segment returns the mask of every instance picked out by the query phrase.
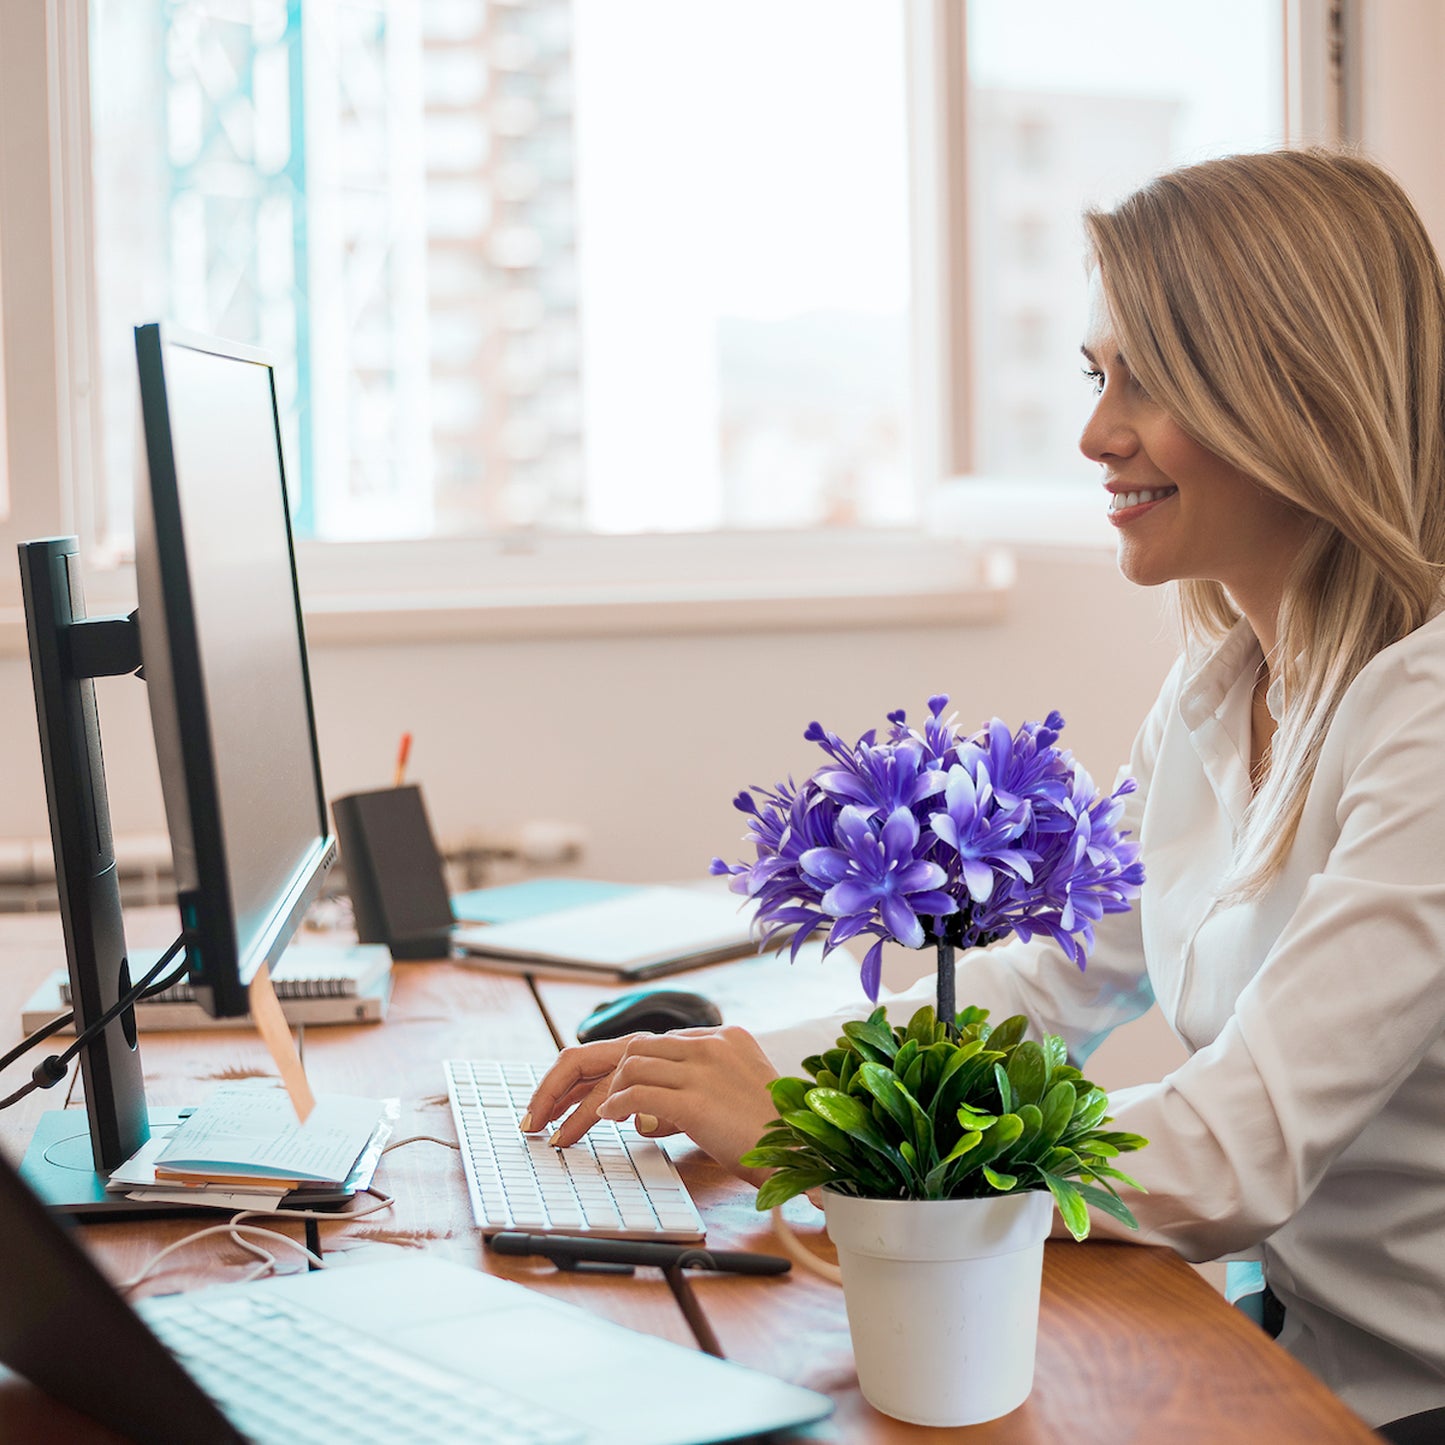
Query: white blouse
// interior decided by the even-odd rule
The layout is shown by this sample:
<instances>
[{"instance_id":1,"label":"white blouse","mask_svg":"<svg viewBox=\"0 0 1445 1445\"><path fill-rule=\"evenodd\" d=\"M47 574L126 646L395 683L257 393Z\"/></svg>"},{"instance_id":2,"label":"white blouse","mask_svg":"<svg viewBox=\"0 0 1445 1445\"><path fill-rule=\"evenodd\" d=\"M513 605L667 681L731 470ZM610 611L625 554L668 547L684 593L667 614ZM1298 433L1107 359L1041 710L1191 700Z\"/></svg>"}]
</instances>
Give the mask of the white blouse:
<instances>
[{"instance_id":1,"label":"white blouse","mask_svg":"<svg viewBox=\"0 0 1445 1445\"><path fill-rule=\"evenodd\" d=\"M1079 1063L1115 1027L1157 1004L1192 1056L1165 1079L1112 1094L1114 1125L1149 1137L1149 1147L1120 1161L1150 1192L1125 1198L1142 1225L1137 1235L1096 1213L1094 1233L1170 1245L1191 1261L1246 1254L1263 1258L1266 1279L1288 1311L1281 1342L1372 1425L1445 1403L1445 613L1373 658L1346 692L1323 746L1296 839L1281 875L1259 900L1214 908L1249 796L1250 701L1261 652L1242 622L1199 668L1176 665L1135 742L1131 766L1138 783L1125 824L1139 840L1147 879L1135 911L1105 918L1084 973L1047 940L1011 941L960 958L958 1003L988 1006L995 1021L1022 1011L1040 1031L1062 1034ZM855 1008L760 1038L778 1071L797 1074L801 1058L830 1046ZM934 996L931 970L913 989L883 998L895 1023Z\"/></svg>"}]
</instances>

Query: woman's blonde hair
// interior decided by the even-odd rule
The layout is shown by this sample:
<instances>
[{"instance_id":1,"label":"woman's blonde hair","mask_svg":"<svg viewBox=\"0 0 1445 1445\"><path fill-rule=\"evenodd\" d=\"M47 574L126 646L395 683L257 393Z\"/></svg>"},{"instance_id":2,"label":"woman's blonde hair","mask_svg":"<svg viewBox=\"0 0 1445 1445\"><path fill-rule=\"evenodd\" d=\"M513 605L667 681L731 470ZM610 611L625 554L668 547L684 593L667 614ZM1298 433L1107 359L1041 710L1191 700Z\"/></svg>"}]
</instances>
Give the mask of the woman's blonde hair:
<instances>
[{"instance_id":1,"label":"woman's blonde hair","mask_svg":"<svg viewBox=\"0 0 1445 1445\"><path fill-rule=\"evenodd\" d=\"M1277 874L1293 842L1325 733L1348 686L1372 656L1420 626L1437 606L1445 561L1445 279L1426 231L1400 185L1377 165L1347 152L1313 149L1232 156L1163 174L1110 211L1090 211L1084 220L1114 330L1131 371L1145 389L1194 439L1314 521L1285 589L1272 668L1284 680L1285 710L1271 747L1270 767L1251 805L1240 842L1230 896L1256 895ZM1237 621L1240 612L1217 582L1177 583L1181 617L1191 642L1215 639Z\"/></svg>"}]
</instances>

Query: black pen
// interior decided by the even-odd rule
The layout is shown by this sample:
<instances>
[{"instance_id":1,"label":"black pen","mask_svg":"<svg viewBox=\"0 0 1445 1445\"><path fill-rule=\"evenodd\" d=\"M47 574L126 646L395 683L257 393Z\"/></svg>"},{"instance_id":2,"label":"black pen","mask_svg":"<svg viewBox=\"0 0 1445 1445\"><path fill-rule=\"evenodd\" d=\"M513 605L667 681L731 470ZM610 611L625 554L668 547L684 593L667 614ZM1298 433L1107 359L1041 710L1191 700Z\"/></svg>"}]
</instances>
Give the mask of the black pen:
<instances>
[{"instance_id":1,"label":"black pen","mask_svg":"<svg viewBox=\"0 0 1445 1445\"><path fill-rule=\"evenodd\" d=\"M778 1256L748 1252L711 1250L698 1245L612 1239L560 1234L540 1234L504 1230L489 1237L488 1244L495 1252L508 1255L540 1255L550 1259L559 1269L627 1272L639 1265L664 1269L697 1269L741 1274L772 1275L790 1271L792 1261Z\"/></svg>"}]
</instances>

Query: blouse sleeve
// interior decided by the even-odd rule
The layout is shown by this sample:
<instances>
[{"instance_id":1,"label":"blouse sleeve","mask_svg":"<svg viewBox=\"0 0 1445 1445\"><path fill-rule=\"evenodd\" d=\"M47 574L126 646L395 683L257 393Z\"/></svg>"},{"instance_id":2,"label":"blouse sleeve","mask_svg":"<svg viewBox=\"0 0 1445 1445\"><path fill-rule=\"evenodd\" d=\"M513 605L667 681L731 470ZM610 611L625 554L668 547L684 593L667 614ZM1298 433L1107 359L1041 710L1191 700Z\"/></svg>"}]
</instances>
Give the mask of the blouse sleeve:
<instances>
[{"instance_id":1,"label":"blouse sleeve","mask_svg":"<svg viewBox=\"0 0 1445 1445\"><path fill-rule=\"evenodd\" d=\"M1440 1088L1428 1108L1415 1090L1392 1109L1389 1102L1441 1037L1445 1024L1445 779L1441 768L1445 661L1382 654L1348 692L1331 727L1291 861L1318 851L1324 862L1302 885L1299 901L1219 1035L1164 1080L1114 1095L1114 1126L1146 1135L1152 1143L1125 1163L1150 1193L1127 1198L1142 1227L1137 1237L1101 1216L1098 1232L1172 1245L1190 1259L1204 1259L1251 1249L1304 1207L1332 1163L1356 1141L1382 1169L1407 1172L1440 1148Z\"/></svg>"}]
</instances>

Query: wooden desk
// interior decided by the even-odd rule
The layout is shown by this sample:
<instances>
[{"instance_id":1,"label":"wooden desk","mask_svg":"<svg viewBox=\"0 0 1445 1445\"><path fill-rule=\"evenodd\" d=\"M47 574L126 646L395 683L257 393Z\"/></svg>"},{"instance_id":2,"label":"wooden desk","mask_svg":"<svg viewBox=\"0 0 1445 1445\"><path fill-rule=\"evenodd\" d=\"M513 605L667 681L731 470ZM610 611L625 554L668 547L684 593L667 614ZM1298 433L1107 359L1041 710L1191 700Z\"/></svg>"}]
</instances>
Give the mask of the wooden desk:
<instances>
[{"instance_id":1,"label":"wooden desk","mask_svg":"<svg viewBox=\"0 0 1445 1445\"><path fill-rule=\"evenodd\" d=\"M838 1410L824 1439L842 1442L1005 1441L1123 1445L1132 1442L1368 1442L1378 1437L1170 1252L1133 1246L1064 1243L1047 1246L1035 1391L1021 1410L988 1425L949 1432L905 1425L874 1412L858 1394L840 1290L800 1270L774 1280L693 1274L694 1290L728 1357L830 1394ZM450 964L399 964L392 1014L385 1026L310 1028L304 1040L308 1071L317 1090L399 1096L403 1111L397 1138L426 1134L454 1138L438 1061L447 1056L545 1057L553 1050L550 1033L525 980ZM454 1150L418 1141L385 1157L376 1183L397 1199L390 1213L322 1226L326 1252L356 1254L399 1248L426 1248L582 1305L630 1326L691 1346L693 1337L664 1282L649 1270L632 1279L560 1276L546 1263L496 1258L481 1247ZM154 1034L142 1039L149 1098L158 1105L193 1101L212 1080L271 1071L255 1036L240 1030L203 1034ZM729 1018L760 1024L760 1008L790 1009L804 996L815 1006L837 985L819 971L790 971L770 961L749 960L703 971L684 982L721 998ZM768 1220L753 1209L753 1193L684 1142L673 1146L717 1247L774 1251ZM0 919L0 1044L10 1045L23 999L56 962L58 923L52 918ZM0 1384L0 1438L15 1445L113 1442L115 1438L12 1378ZM87 1225L81 1238L109 1276L118 1280L138 1270L160 1247L196 1230L196 1220ZM174 1257L142 1290L160 1292L239 1276L245 1263L234 1249L206 1241ZM597 999L616 990L547 981L538 992L564 1037ZM0 1116L0 1149L17 1159L39 1111L60 1102L43 1094ZM163 919L131 924L132 942L162 942Z\"/></svg>"}]
</instances>

